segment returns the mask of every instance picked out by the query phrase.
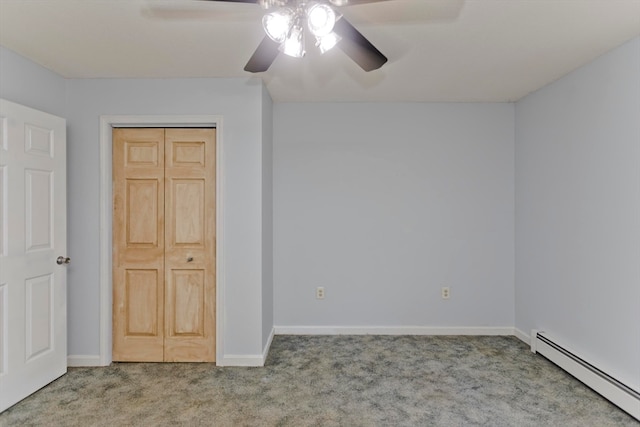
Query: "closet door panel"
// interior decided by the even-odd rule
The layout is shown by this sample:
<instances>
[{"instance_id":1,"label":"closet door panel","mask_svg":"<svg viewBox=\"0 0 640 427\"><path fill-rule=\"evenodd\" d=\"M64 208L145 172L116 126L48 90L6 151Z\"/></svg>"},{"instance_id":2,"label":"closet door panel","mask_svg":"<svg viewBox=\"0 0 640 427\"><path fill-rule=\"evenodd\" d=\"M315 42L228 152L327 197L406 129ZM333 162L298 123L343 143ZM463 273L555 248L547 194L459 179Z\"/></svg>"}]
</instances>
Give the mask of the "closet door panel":
<instances>
[{"instance_id":1,"label":"closet door panel","mask_svg":"<svg viewBox=\"0 0 640 427\"><path fill-rule=\"evenodd\" d=\"M164 222L165 189L164 184L164 129L114 129L113 134L113 307L113 361L162 361L164 357L164 246L165 227Z\"/></svg>"},{"instance_id":2,"label":"closet door panel","mask_svg":"<svg viewBox=\"0 0 640 427\"><path fill-rule=\"evenodd\" d=\"M113 239L113 288L114 292L113 361L215 362L215 262L216 136L215 129L114 129L113 136L113 190L114 194Z\"/></svg>"},{"instance_id":3,"label":"closet door panel","mask_svg":"<svg viewBox=\"0 0 640 427\"><path fill-rule=\"evenodd\" d=\"M165 361L215 361L215 156L215 129L167 129L165 141L166 162L165 173L166 203L166 247L165 256L166 276Z\"/></svg>"}]
</instances>

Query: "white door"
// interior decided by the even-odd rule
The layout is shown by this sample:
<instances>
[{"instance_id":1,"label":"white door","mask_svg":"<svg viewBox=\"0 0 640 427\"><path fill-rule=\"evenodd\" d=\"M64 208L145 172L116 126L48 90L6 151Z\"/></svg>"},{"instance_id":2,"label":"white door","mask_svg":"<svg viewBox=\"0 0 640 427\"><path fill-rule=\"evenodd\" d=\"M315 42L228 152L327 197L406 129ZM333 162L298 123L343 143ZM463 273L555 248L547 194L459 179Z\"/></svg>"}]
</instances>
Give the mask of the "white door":
<instances>
[{"instance_id":1,"label":"white door","mask_svg":"<svg viewBox=\"0 0 640 427\"><path fill-rule=\"evenodd\" d=\"M66 123L64 119L0 99L0 411L4 410L65 373L67 368L66 312ZM62 264L56 262L60 255Z\"/></svg>"}]
</instances>

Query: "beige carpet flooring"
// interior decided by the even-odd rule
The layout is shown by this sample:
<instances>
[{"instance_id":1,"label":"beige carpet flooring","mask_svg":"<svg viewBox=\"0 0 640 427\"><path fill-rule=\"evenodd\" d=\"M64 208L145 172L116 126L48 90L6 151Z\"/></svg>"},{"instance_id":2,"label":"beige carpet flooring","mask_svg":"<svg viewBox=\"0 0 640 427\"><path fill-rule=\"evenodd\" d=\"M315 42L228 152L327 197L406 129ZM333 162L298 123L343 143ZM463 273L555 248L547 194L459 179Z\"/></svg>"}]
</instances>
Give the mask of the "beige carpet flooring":
<instances>
[{"instance_id":1,"label":"beige carpet flooring","mask_svg":"<svg viewBox=\"0 0 640 427\"><path fill-rule=\"evenodd\" d=\"M526 345L513 337L335 336L275 336L265 368L227 368L204 364L117 363L105 368L71 368L66 375L0 414L0 426L583 426L640 426L638 422L542 357L531 353Z\"/></svg>"}]
</instances>

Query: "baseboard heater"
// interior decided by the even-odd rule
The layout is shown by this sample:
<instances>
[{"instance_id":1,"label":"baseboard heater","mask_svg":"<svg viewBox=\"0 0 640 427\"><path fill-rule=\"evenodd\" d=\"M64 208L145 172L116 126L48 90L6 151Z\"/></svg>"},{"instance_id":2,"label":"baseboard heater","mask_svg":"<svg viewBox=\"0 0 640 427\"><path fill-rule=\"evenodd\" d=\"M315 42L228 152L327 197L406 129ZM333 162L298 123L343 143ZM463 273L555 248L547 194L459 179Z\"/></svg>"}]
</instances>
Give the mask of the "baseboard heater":
<instances>
[{"instance_id":1,"label":"baseboard heater","mask_svg":"<svg viewBox=\"0 0 640 427\"><path fill-rule=\"evenodd\" d=\"M552 340L545 332L533 330L531 336L531 351L540 354L567 372L635 418L640 421L640 393L617 380Z\"/></svg>"}]
</instances>

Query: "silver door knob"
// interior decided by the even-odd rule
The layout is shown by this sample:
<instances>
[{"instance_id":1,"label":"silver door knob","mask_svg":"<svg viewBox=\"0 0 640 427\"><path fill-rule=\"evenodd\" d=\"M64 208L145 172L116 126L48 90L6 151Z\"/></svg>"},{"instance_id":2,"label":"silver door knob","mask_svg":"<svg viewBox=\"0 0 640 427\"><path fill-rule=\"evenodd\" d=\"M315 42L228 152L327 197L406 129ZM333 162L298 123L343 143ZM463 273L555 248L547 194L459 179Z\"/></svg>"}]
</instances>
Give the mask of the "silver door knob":
<instances>
[{"instance_id":1,"label":"silver door knob","mask_svg":"<svg viewBox=\"0 0 640 427\"><path fill-rule=\"evenodd\" d=\"M72 260L68 257L60 256L56 259L56 263L59 265L65 265L70 263L71 261Z\"/></svg>"}]
</instances>

